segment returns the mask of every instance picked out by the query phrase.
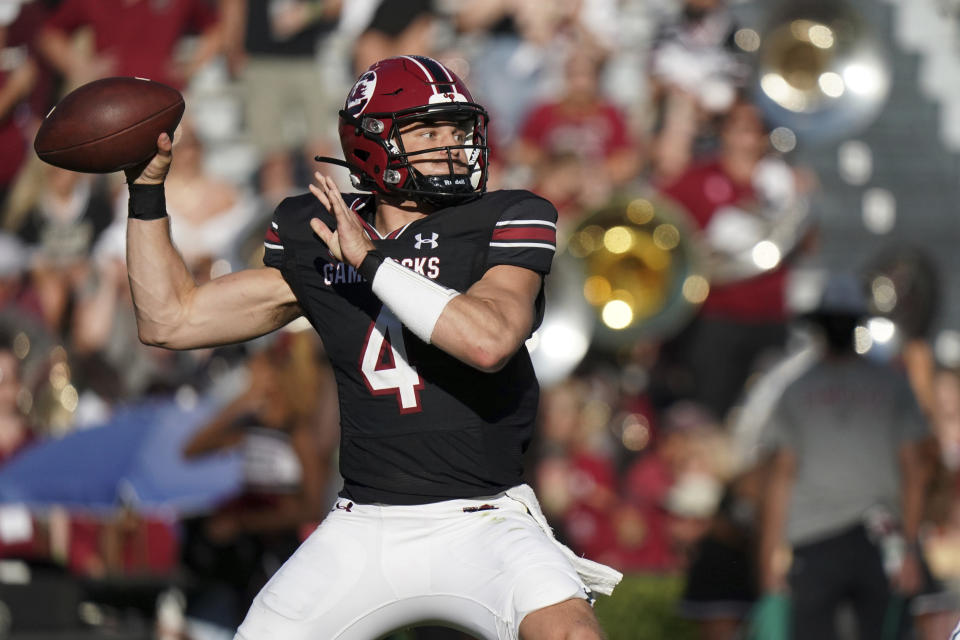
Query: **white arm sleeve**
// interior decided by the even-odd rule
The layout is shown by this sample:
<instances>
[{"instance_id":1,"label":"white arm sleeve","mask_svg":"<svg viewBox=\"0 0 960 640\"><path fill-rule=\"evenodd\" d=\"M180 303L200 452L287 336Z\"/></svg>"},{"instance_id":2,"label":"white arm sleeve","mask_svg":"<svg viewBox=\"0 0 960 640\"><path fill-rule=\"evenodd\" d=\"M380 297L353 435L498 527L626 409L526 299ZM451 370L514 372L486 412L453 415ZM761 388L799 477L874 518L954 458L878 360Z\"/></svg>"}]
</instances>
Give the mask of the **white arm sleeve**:
<instances>
[{"instance_id":1,"label":"white arm sleeve","mask_svg":"<svg viewBox=\"0 0 960 640\"><path fill-rule=\"evenodd\" d=\"M372 282L372 290L409 330L429 345L434 327L447 304L460 293L452 289L448 289L409 269L394 260L387 258L379 265Z\"/></svg>"}]
</instances>

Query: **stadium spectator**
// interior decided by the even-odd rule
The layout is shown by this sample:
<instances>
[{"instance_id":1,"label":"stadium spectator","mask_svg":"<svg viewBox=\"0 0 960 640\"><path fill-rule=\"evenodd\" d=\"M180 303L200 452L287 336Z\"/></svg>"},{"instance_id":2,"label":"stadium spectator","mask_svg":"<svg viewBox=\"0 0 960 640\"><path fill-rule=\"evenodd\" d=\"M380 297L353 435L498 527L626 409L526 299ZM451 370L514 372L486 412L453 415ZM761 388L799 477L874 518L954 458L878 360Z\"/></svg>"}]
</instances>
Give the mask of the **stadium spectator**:
<instances>
[{"instance_id":1,"label":"stadium spectator","mask_svg":"<svg viewBox=\"0 0 960 640\"><path fill-rule=\"evenodd\" d=\"M8 193L19 171L27 156L29 133L21 107L29 113L26 101L30 96L36 82L38 73L37 65L25 47L15 47L7 48L8 29L19 10L19 4L13 3L12 14L0 14L0 51L11 53L0 58L0 148L3 152L0 156L0 212L4 209Z\"/></svg>"},{"instance_id":2,"label":"stadium spectator","mask_svg":"<svg viewBox=\"0 0 960 640\"><path fill-rule=\"evenodd\" d=\"M580 49L590 50L601 56L607 54L614 41L617 24L610 2L603 0L552 3L548 6L534 0L495 0L479 4L463 0L451 0L444 3L459 36L457 42L466 57L474 94L491 112L491 142L495 149L507 147L515 140L525 116L536 102L549 99L555 96L563 74L563 64L570 52Z\"/></svg>"},{"instance_id":3,"label":"stadium spectator","mask_svg":"<svg viewBox=\"0 0 960 640\"><path fill-rule=\"evenodd\" d=\"M204 146L192 122L185 119L180 126L180 135L177 146L178 162L171 170L168 180L167 204L172 218L172 234L187 263L193 268L201 268L202 264L224 258L230 254L244 228L253 222L258 212L256 200L235 184L210 173L204 163Z\"/></svg>"},{"instance_id":4,"label":"stadium spectator","mask_svg":"<svg viewBox=\"0 0 960 640\"><path fill-rule=\"evenodd\" d=\"M653 144L657 170L661 175L674 176L688 164L703 142L701 128L713 116L724 113L732 106L738 90L744 87L750 67L740 58L732 42L736 25L725 0L684 0L678 13L661 17L650 51L648 76L650 100L654 113L652 126L656 133Z\"/></svg>"},{"instance_id":5,"label":"stadium spectator","mask_svg":"<svg viewBox=\"0 0 960 640\"><path fill-rule=\"evenodd\" d=\"M43 305L34 285L30 271L31 254L19 239L10 234L0 233L0 322L5 328L16 330L31 325L46 326Z\"/></svg>"},{"instance_id":6,"label":"stadium spectator","mask_svg":"<svg viewBox=\"0 0 960 640\"><path fill-rule=\"evenodd\" d=\"M431 0L379 0L367 26L357 38L353 47L353 68L355 76L359 76L376 61L398 55L433 55L435 43L433 30L437 27L437 17Z\"/></svg>"},{"instance_id":7,"label":"stadium spectator","mask_svg":"<svg viewBox=\"0 0 960 640\"><path fill-rule=\"evenodd\" d=\"M331 155L337 127L336 118L331 117L341 106L339 96L346 91L335 88L345 82L348 64L330 44L342 7L342 0L327 2L296 0L285 2L266 2L262 0L226 0L221 4L225 35L225 51L230 69L241 80L248 133L260 157L259 190L271 208L309 180L297 178L309 174L301 165L310 166L315 155Z\"/></svg>"},{"instance_id":8,"label":"stadium spectator","mask_svg":"<svg viewBox=\"0 0 960 640\"><path fill-rule=\"evenodd\" d=\"M197 578L197 587L188 593L187 616L201 627L214 626L232 630L240 623L255 595L302 541L301 526L319 521L336 491L330 487L332 453L336 443L336 402L331 370L317 361L315 338L305 333L287 333L249 359L250 386L193 436L184 449L185 456L193 458L239 447L244 459L244 493L207 516L186 520L185 562Z\"/></svg>"},{"instance_id":9,"label":"stadium spectator","mask_svg":"<svg viewBox=\"0 0 960 640\"><path fill-rule=\"evenodd\" d=\"M792 638L836 638L835 615L842 602L853 606L860 639L883 638L886 615L901 617L903 612L894 610L891 595L911 596L921 588L923 578L918 535L924 495L923 445L930 434L906 378L899 372L859 356L854 349L853 331L867 310L861 282L850 273L831 276L813 320L823 333L825 349L822 359L786 387L761 438L771 458L760 530L760 583L764 594L789 594L792 611Z\"/></svg>"},{"instance_id":10,"label":"stadium spectator","mask_svg":"<svg viewBox=\"0 0 960 640\"><path fill-rule=\"evenodd\" d=\"M758 466L733 479L728 485L705 534L693 547L680 606L683 615L697 624L700 640L732 640L739 637L758 596L756 573L757 517L762 490L763 476Z\"/></svg>"},{"instance_id":11,"label":"stadium spectator","mask_svg":"<svg viewBox=\"0 0 960 640\"><path fill-rule=\"evenodd\" d=\"M640 153L624 114L619 108L603 97L599 80L604 62L596 54L584 49L571 54L566 60L563 92L556 99L543 102L532 108L523 121L517 141L511 152L511 160L516 165L531 168L535 184L547 181L556 173L575 180L567 188L574 197L572 210L599 205L607 200L614 189L621 187L637 176L640 168ZM570 165L572 170L563 170Z\"/></svg>"},{"instance_id":12,"label":"stadium spectator","mask_svg":"<svg viewBox=\"0 0 960 640\"><path fill-rule=\"evenodd\" d=\"M13 350L12 338L0 333L0 467L35 440L34 433L26 417L21 409L22 395L21 364Z\"/></svg>"},{"instance_id":13,"label":"stadium spectator","mask_svg":"<svg viewBox=\"0 0 960 640\"><path fill-rule=\"evenodd\" d=\"M675 178L660 183L661 192L684 207L690 214L711 253L713 277L710 292L694 321L664 349L663 363L667 368L677 364L689 373L689 384L675 391L679 396L700 402L722 420L741 394L748 375L757 367L762 356L781 352L786 337L787 315L785 291L791 255L782 256L773 266L758 268L750 261L745 272L729 274L725 283L721 269L734 262L734 256L761 241L777 221L785 218L800 204L799 195L810 188L800 173L769 152L766 126L756 106L741 97L724 116L720 127L719 153L698 159ZM664 373L664 380L685 379ZM802 246L800 233L795 245Z\"/></svg>"},{"instance_id":14,"label":"stadium spectator","mask_svg":"<svg viewBox=\"0 0 960 640\"><path fill-rule=\"evenodd\" d=\"M92 174L83 174L47 165L44 169L43 189L35 196L34 204L17 226L16 233L25 244L41 253L44 258L53 263L62 264L84 260L89 257L92 248L99 236L113 220L113 211L105 182Z\"/></svg>"},{"instance_id":15,"label":"stadium spectator","mask_svg":"<svg viewBox=\"0 0 960 640\"><path fill-rule=\"evenodd\" d=\"M171 0L160 3L149 0L64 0L46 22L39 36L38 45L52 66L67 79L68 84L73 87L107 76L133 76L146 78L181 89L193 74L222 49L222 35L215 8L206 0ZM188 60L181 61L176 58L176 48L182 37L198 33L199 39ZM90 29L93 39L92 51L80 51L73 44L71 36L84 29Z\"/></svg>"},{"instance_id":16,"label":"stadium spectator","mask_svg":"<svg viewBox=\"0 0 960 640\"><path fill-rule=\"evenodd\" d=\"M46 324L54 333L64 334L72 322L71 313L75 299L75 292L86 279L92 247L102 233L113 221L113 213L106 182L95 175L77 173L44 164L41 174L41 181L35 185L31 204L18 219L11 218L7 222L14 226L17 234L33 254L32 277L43 306Z\"/></svg>"}]
</instances>

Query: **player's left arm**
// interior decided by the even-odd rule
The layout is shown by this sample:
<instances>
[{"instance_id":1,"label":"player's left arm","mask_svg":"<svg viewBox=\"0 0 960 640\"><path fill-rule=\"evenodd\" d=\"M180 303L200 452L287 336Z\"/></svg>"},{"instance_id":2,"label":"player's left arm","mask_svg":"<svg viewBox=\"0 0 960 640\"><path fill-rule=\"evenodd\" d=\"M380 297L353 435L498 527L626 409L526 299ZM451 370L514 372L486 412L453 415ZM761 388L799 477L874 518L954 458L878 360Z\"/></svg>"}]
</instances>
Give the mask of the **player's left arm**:
<instances>
[{"instance_id":1,"label":"player's left arm","mask_svg":"<svg viewBox=\"0 0 960 640\"><path fill-rule=\"evenodd\" d=\"M520 348L530 334L534 319L535 301L542 283L542 275L533 271L519 266L499 265L490 268L481 279L462 294L452 298L438 318L431 335L431 343L460 360L482 371L492 372L501 369Z\"/></svg>"},{"instance_id":2,"label":"player's left arm","mask_svg":"<svg viewBox=\"0 0 960 640\"><path fill-rule=\"evenodd\" d=\"M308 188L337 219L337 228L333 231L317 218L311 220L311 227L326 244L334 257L355 266L372 284L372 290L406 327L423 340L434 345L460 360L482 371L491 372L501 369L517 351L529 335L534 321L536 299L542 283L542 276L529 268L507 265L492 265L481 279L464 292L449 290L379 254L363 231L357 217L347 209L333 180L317 173L317 184Z\"/></svg>"}]
</instances>

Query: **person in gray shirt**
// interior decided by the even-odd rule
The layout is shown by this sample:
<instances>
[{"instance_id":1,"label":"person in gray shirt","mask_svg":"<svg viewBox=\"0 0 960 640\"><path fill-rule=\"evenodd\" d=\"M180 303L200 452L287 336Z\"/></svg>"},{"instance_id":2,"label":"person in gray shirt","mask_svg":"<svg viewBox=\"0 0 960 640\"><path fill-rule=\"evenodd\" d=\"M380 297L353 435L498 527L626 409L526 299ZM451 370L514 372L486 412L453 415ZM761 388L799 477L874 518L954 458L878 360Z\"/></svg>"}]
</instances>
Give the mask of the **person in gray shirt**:
<instances>
[{"instance_id":1,"label":"person in gray shirt","mask_svg":"<svg viewBox=\"0 0 960 640\"><path fill-rule=\"evenodd\" d=\"M847 274L830 277L818 310L810 317L822 331L825 345L822 357L809 370L787 386L761 436L761 445L770 457L770 473L760 530L760 586L765 594L788 594L792 610L792 637L798 640L836 638L835 615L842 602L850 605L856 617L859 638L874 640L884 637L884 618L893 593L910 596L919 589L923 577L916 542L924 492L923 447L929 431L905 375L891 366L859 356L854 348L854 329L867 310L860 281Z\"/></svg>"}]
</instances>

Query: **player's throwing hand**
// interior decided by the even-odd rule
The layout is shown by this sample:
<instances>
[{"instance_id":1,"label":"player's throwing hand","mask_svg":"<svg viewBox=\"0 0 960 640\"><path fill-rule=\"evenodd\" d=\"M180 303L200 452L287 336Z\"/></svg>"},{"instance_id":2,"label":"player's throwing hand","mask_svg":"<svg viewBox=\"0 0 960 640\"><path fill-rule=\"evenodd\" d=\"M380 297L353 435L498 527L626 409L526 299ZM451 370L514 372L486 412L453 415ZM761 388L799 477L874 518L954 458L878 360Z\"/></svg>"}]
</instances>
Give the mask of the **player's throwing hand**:
<instances>
[{"instance_id":1,"label":"player's throwing hand","mask_svg":"<svg viewBox=\"0 0 960 640\"><path fill-rule=\"evenodd\" d=\"M310 190L327 210L335 216L338 228L332 231L327 225L318 218L311 219L310 225L313 230L326 244L334 258L358 267L366 256L368 251L374 249L374 245L365 233L358 217L347 208L333 179L315 171L317 185L309 185Z\"/></svg>"},{"instance_id":2,"label":"player's throwing hand","mask_svg":"<svg viewBox=\"0 0 960 640\"><path fill-rule=\"evenodd\" d=\"M157 145L157 154L145 164L134 167L125 171L128 183L133 184L162 184L169 170L172 159L172 149L173 143L168 134L164 132L158 136Z\"/></svg>"}]
</instances>

